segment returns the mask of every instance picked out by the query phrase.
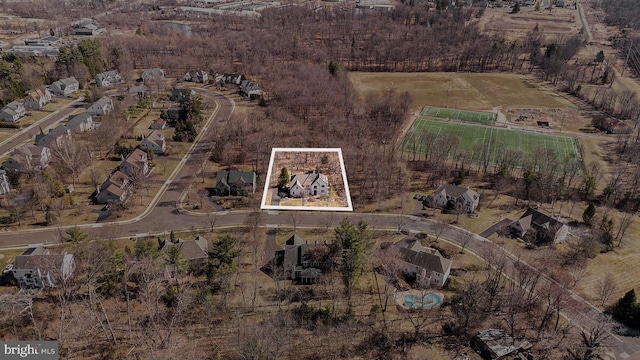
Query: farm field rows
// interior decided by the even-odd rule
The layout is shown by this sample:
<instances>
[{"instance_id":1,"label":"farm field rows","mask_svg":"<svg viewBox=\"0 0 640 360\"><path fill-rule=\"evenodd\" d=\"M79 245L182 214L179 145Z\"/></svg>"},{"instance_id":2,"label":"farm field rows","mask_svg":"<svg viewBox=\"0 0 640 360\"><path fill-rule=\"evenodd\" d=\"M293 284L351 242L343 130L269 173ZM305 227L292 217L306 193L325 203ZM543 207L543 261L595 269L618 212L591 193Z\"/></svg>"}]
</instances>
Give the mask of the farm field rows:
<instances>
[{"instance_id":1,"label":"farm field rows","mask_svg":"<svg viewBox=\"0 0 640 360\"><path fill-rule=\"evenodd\" d=\"M497 115L493 113L448 108L429 106L425 106L421 113L422 116L458 120L489 125L495 124Z\"/></svg>"},{"instance_id":2,"label":"farm field rows","mask_svg":"<svg viewBox=\"0 0 640 360\"><path fill-rule=\"evenodd\" d=\"M469 153L473 151L476 146L488 142L492 151L490 162L495 165L498 153L505 150L516 150L522 152L525 158L534 156L536 149L541 148L554 151L559 161L569 158L581 161L578 149L577 140L572 137L547 134L518 130L506 129L480 125L440 121L417 118L402 144L403 151L424 154L427 149L424 143L427 133L433 133L437 135L444 134L461 138L460 149Z\"/></svg>"}]
</instances>

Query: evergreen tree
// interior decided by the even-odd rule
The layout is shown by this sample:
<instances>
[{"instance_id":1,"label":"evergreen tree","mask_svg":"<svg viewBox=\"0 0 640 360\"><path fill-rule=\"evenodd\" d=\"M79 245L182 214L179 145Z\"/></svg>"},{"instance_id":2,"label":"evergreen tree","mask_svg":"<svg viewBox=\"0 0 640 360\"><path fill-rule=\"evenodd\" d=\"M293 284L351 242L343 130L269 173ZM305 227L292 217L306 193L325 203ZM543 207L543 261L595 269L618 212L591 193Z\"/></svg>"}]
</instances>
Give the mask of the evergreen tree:
<instances>
[{"instance_id":1,"label":"evergreen tree","mask_svg":"<svg viewBox=\"0 0 640 360\"><path fill-rule=\"evenodd\" d=\"M211 244L211 251L207 252L209 258L206 270L206 273L209 283L213 283L215 279L221 276L225 278L224 274L231 274L236 271L237 267L234 260L240 255L240 250L236 249L236 239L232 236L228 234L220 237Z\"/></svg>"},{"instance_id":2,"label":"evergreen tree","mask_svg":"<svg viewBox=\"0 0 640 360\"><path fill-rule=\"evenodd\" d=\"M593 202L591 202L588 206L583 213L582 217L584 223L590 226L593 218L595 216L596 210L595 206Z\"/></svg>"},{"instance_id":3,"label":"evergreen tree","mask_svg":"<svg viewBox=\"0 0 640 360\"><path fill-rule=\"evenodd\" d=\"M77 226L75 226L70 228L65 231L67 235L62 239L66 242L70 242L76 244L82 243L88 239L88 234L82 230L82 229Z\"/></svg>"},{"instance_id":4,"label":"evergreen tree","mask_svg":"<svg viewBox=\"0 0 640 360\"><path fill-rule=\"evenodd\" d=\"M165 260L168 265L172 267L172 277L182 271L186 271L188 268L188 260L184 258L180 245L174 245L167 248Z\"/></svg>"},{"instance_id":5,"label":"evergreen tree","mask_svg":"<svg viewBox=\"0 0 640 360\"><path fill-rule=\"evenodd\" d=\"M518 1L517 0L513 8L511 13L514 14L519 13L520 11L520 2Z\"/></svg>"},{"instance_id":6,"label":"evergreen tree","mask_svg":"<svg viewBox=\"0 0 640 360\"><path fill-rule=\"evenodd\" d=\"M636 328L640 327L640 322L639 313L635 291L634 289L630 289L622 298L619 299L612 312L615 319L624 323L629 326Z\"/></svg>"},{"instance_id":7,"label":"evergreen tree","mask_svg":"<svg viewBox=\"0 0 640 360\"><path fill-rule=\"evenodd\" d=\"M278 182L278 186L281 188L284 188L288 186L290 182L290 175L287 168L283 166L281 170Z\"/></svg>"},{"instance_id":8,"label":"evergreen tree","mask_svg":"<svg viewBox=\"0 0 640 360\"><path fill-rule=\"evenodd\" d=\"M357 285L366 261L366 248L363 234L366 229L366 223L360 223L358 227L354 226L348 219L343 219L335 230L335 235L336 243L339 244L341 251L341 257L339 267L348 298L350 298L354 287Z\"/></svg>"}]
</instances>

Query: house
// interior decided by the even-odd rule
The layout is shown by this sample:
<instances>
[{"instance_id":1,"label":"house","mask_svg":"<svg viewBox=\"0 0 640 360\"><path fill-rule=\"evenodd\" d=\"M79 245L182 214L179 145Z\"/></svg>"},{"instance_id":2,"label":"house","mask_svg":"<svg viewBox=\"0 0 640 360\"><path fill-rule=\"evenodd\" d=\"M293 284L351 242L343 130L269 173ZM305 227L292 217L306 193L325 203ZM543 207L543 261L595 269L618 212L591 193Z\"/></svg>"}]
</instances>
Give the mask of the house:
<instances>
[{"instance_id":1,"label":"house","mask_svg":"<svg viewBox=\"0 0 640 360\"><path fill-rule=\"evenodd\" d=\"M128 194L131 181L127 175L120 171L116 170L106 179L96 191L93 196L95 203L101 204L116 203L123 202Z\"/></svg>"},{"instance_id":2,"label":"house","mask_svg":"<svg viewBox=\"0 0 640 360\"><path fill-rule=\"evenodd\" d=\"M202 236L198 236L195 240L189 241L185 241L179 238L177 243L164 242L161 247L161 251L165 252L172 246L180 246L183 258L187 260L189 271L194 272L204 270L206 263L207 265L208 255L206 251L208 251L208 240Z\"/></svg>"},{"instance_id":3,"label":"house","mask_svg":"<svg viewBox=\"0 0 640 360\"><path fill-rule=\"evenodd\" d=\"M200 83L206 83L208 80L208 73L202 70L189 70L183 77L184 81Z\"/></svg>"},{"instance_id":4,"label":"house","mask_svg":"<svg viewBox=\"0 0 640 360\"><path fill-rule=\"evenodd\" d=\"M49 90L45 88L46 89L40 89L28 93L24 100L24 104L25 108L30 109L40 109L50 102L51 102L52 98L52 94Z\"/></svg>"},{"instance_id":5,"label":"house","mask_svg":"<svg viewBox=\"0 0 640 360\"><path fill-rule=\"evenodd\" d=\"M542 213L537 210L530 208L516 221L512 222L509 226L511 232L515 237L523 239L527 238L531 239L537 243L545 243L552 242L555 244L564 242L568 233L569 229L567 225Z\"/></svg>"},{"instance_id":6,"label":"house","mask_svg":"<svg viewBox=\"0 0 640 360\"><path fill-rule=\"evenodd\" d=\"M294 234L286 241L284 250L277 250L273 261L277 266L281 268L288 279L296 280L303 284L313 283L318 280L323 270L328 268L329 264L328 260L321 258L313 258L309 256L312 251L319 250L320 253L324 252L328 254L329 250L328 245L317 241L310 243L301 239L298 235Z\"/></svg>"},{"instance_id":7,"label":"house","mask_svg":"<svg viewBox=\"0 0 640 360\"><path fill-rule=\"evenodd\" d=\"M118 167L119 170L131 177L137 176L144 175L148 174L149 170L148 159L147 153L140 149L136 149L123 160Z\"/></svg>"},{"instance_id":8,"label":"house","mask_svg":"<svg viewBox=\"0 0 640 360\"><path fill-rule=\"evenodd\" d=\"M104 96L94 103L87 109L87 113L97 116L101 116L106 114L113 110L114 107L112 99L106 96Z\"/></svg>"},{"instance_id":9,"label":"house","mask_svg":"<svg viewBox=\"0 0 640 360\"><path fill-rule=\"evenodd\" d=\"M51 150L45 147L37 146L30 144L26 144L12 151L10 159L2 163L2 168L4 169L22 173L36 171L41 171L46 168L51 160Z\"/></svg>"},{"instance_id":10,"label":"house","mask_svg":"<svg viewBox=\"0 0 640 360\"><path fill-rule=\"evenodd\" d=\"M101 27L100 27L96 24L85 24L75 27L75 35L81 35L92 36L101 34L105 29Z\"/></svg>"},{"instance_id":11,"label":"house","mask_svg":"<svg viewBox=\"0 0 640 360\"><path fill-rule=\"evenodd\" d=\"M147 86L143 85L137 85L139 86L128 87L127 92L128 96L133 97L138 99L142 99L143 97L149 93L149 89Z\"/></svg>"},{"instance_id":12,"label":"house","mask_svg":"<svg viewBox=\"0 0 640 360\"><path fill-rule=\"evenodd\" d=\"M60 96L68 96L74 92L79 90L79 82L73 77L69 77L71 78L62 79L55 82L48 87L52 94Z\"/></svg>"},{"instance_id":13,"label":"house","mask_svg":"<svg viewBox=\"0 0 640 360\"><path fill-rule=\"evenodd\" d=\"M164 134L157 130L153 130L147 137L143 139L139 146L142 149L148 149L152 150L155 154L163 154L166 150L166 143Z\"/></svg>"},{"instance_id":14,"label":"house","mask_svg":"<svg viewBox=\"0 0 640 360\"><path fill-rule=\"evenodd\" d=\"M328 196L329 192L329 186L328 177L317 172L315 171L309 173L293 175L290 180L290 196L293 197L298 198L310 196Z\"/></svg>"},{"instance_id":15,"label":"house","mask_svg":"<svg viewBox=\"0 0 640 360\"><path fill-rule=\"evenodd\" d=\"M16 122L21 118L25 116L25 108L23 104L17 101L12 101L0 110L0 120L8 122Z\"/></svg>"},{"instance_id":16,"label":"house","mask_svg":"<svg viewBox=\"0 0 640 360\"><path fill-rule=\"evenodd\" d=\"M114 185L110 185L103 189L98 191L94 197L95 203L100 204L119 203L123 202L128 194L128 189L124 188L120 188Z\"/></svg>"},{"instance_id":17,"label":"house","mask_svg":"<svg viewBox=\"0 0 640 360\"><path fill-rule=\"evenodd\" d=\"M79 133L91 130L95 127L94 126L92 115L88 112L84 112L73 117L66 123L66 126L70 132L75 133Z\"/></svg>"},{"instance_id":18,"label":"house","mask_svg":"<svg viewBox=\"0 0 640 360\"><path fill-rule=\"evenodd\" d=\"M234 84L239 86L244 79L245 79L243 75L239 74L226 74L223 76L225 84L226 83L229 83Z\"/></svg>"},{"instance_id":19,"label":"house","mask_svg":"<svg viewBox=\"0 0 640 360\"><path fill-rule=\"evenodd\" d=\"M393 259L397 259L404 274L414 278L416 283L422 287L429 288L431 287L440 288L445 284L450 274L452 260L443 257L437 249L423 247L417 239L410 237L399 241L376 252L376 256L384 260Z\"/></svg>"},{"instance_id":20,"label":"house","mask_svg":"<svg viewBox=\"0 0 640 360\"><path fill-rule=\"evenodd\" d=\"M165 128L166 126L166 120L162 119L163 118L158 118L150 125L149 129L157 130L161 130Z\"/></svg>"},{"instance_id":21,"label":"house","mask_svg":"<svg viewBox=\"0 0 640 360\"><path fill-rule=\"evenodd\" d=\"M440 186L432 195L428 196L423 205L434 208L437 207L444 209L449 209L460 210L469 213L474 212L478 205L480 197L478 193L466 186L466 188L447 183Z\"/></svg>"},{"instance_id":22,"label":"house","mask_svg":"<svg viewBox=\"0 0 640 360\"><path fill-rule=\"evenodd\" d=\"M144 81L159 80L163 80L165 76L164 72L162 69L158 68L154 68L150 69L147 69L143 71L141 75L141 79Z\"/></svg>"},{"instance_id":23,"label":"house","mask_svg":"<svg viewBox=\"0 0 640 360\"><path fill-rule=\"evenodd\" d=\"M170 97L170 100L176 102L180 102L184 100L188 93L190 96L194 96L196 94L194 90L182 88L172 88L172 93Z\"/></svg>"},{"instance_id":24,"label":"house","mask_svg":"<svg viewBox=\"0 0 640 360\"><path fill-rule=\"evenodd\" d=\"M487 329L482 331L472 338L470 345L484 360L495 360L499 359L504 360L510 358L518 352L525 351L532 346L526 341L524 341L517 343L515 339L507 334L504 330L498 329Z\"/></svg>"},{"instance_id":25,"label":"house","mask_svg":"<svg viewBox=\"0 0 640 360\"><path fill-rule=\"evenodd\" d=\"M245 97L251 100L257 99L262 97L263 93L259 86L256 84L247 80L243 80L241 83L240 88L240 94Z\"/></svg>"},{"instance_id":26,"label":"house","mask_svg":"<svg viewBox=\"0 0 640 360\"><path fill-rule=\"evenodd\" d=\"M6 51L6 53L11 54L21 54L40 57L41 56L45 56L57 59L60 53L60 46L42 46L28 45L22 46L18 45L11 48Z\"/></svg>"},{"instance_id":27,"label":"house","mask_svg":"<svg viewBox=\"0 0 640 360\"><path fill-rule=\"evenodd\" d=\"M130 184L130 178L124 173L120 171L116 170L103 182L99 189L103 190L107 188L112 185L113 185L121 189L127 188Z\"/></svg>"},{"instance_id":28,"label":"house","mask_svg":"<svg viewBox=\"0 0 640 360\"><path fill-rule=\"evenodd\" d=\"M0 195L2 195L10 192L10 186L9 181L6 175L6 171L1 169L0 170Z\"/></svg>"},{"instance_id":29,"label":"house","mask_svg":"<svg viewBox=\"0 0 640 360\"><path fill-rule=\"evenodd\" d=\"M66 281L71 275L74 269L74 258L72 254L52 254L42 246L39 246L27 249L24 253L16 257L13 264L12 273L18 284L22 288L36 288L41 289L45 287L54 287L62 281Z\"/></svg>"},{"instance_id":30,"label":"house","mask_svg":"<svg viewBox=\"0 0 640 360\"><path fill-rule=\"evenodd\" d=\"M35 145L38 146L48 147L49 148L54 149L62 147L65 142L71 137L71 132L70 128L66 125L59 125L59 126L51 130L46 134L41 133L36 135L35 140Z\"/></svg>"},{"instance_id":31,"label":"house","mask_svg":"<svg viewBox=\"0 0 640 360\"><path fill-rule=\"evenodd\" d=\"M123 82L121 76L117 70L111 70L100 73L95 76L96 85L100 87L110 86L115 84Z\"/></svg>"},{"instance_id":32,"label":"house","mask_svg":"<svg viewBox=\"0 0 640 360\"><path fill-rule=\"evenodd\" d=\"M247 195L250 193L255 193L256 181L257 176L255 172L227 171L220 171L216 173L216 184L214 188L214 193L217 195L227 196L228 195Z\"/></svg>"},{"instance_id":33,"label":"house","mask_svg":"<svg viewBox=\"0 0 640 360\"><path fill-rule=\"evenodd\" d=\"M52 36L48 36L38 39L26 39L24 42L26 46L58 46L62 45L63 41L63 39L58 37Z\"/></svg>"}]
</instances>

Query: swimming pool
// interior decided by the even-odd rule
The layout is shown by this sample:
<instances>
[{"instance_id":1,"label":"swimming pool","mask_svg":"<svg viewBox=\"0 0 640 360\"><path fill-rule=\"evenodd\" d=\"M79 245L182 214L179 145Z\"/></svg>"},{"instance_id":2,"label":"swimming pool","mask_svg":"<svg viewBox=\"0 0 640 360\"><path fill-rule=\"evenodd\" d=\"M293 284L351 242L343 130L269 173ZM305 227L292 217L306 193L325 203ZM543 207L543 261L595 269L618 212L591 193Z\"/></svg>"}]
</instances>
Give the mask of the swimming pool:
<instances>
[{"instance_id":1,"label":"swimming pool","mask_svg":"<svg viewBox=\"0 0 640 360\"><path fill-rule=\"evenodd\" d=\"M409 294L404 296L404 302L406 307L413 309L419 309L421 308L426 309L430 309L441 304L442 302L442 298L439 294L435 293L427 293L422 296L413 294Z\"/></svg>"}]
</instances>

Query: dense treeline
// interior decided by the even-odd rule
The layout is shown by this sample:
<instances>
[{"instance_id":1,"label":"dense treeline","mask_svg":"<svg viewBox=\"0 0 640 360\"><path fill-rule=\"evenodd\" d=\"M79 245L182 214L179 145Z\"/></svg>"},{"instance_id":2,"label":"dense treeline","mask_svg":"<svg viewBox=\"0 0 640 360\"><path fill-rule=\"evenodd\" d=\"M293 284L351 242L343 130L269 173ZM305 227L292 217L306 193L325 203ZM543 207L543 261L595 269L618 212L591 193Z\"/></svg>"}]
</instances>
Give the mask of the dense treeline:
<instances>
[{"instance_id":1,"label":"dense treeline","mask_svg":"<svg viewBox=\"0 0 640 360\"><path fill-rule=\"evenodd\" d=\"M623 28L629 27L635 29L640 29L640 3L634 0L601 0L596 4L606 12L605 20L608 25L617 26Z\"/></svg>"},{"instance_id":2,"label":"dense treeline","mask_svg":"<svg viewBox=\"0 0 640 360\"><path fill-rule=\"evenodd\" d=\"M298 6L265 10L259 20L249 20L243 17L229 16L191 27L192 37L183 42L177 42L171 37L146 36L118 40L122 46L138 54L137 59L144 63L153 52L160 48L169 53L173 53L183 61L177 62L164 58L169 70L181 71L205 58L214 68L226 69L233 68L246 73L263 73L265 68L270 68L285 62L306 59L316 62L337 61L350 70L377 71L467 71L510 70L515 66L522 66L521 58L517 56L522 49L518 44L505 43L504 39L481 34L471 19L476 15L475 10L454 8L446 11L434 11L429 4L422 3L414 6L399 5L389 13L362 11L337 7L317 9ZM171 31L156 23L140 24L141 34L152 34ZM157 13L147 13L149 17L168 20L170 16Z\"/></svg>"}]
</instances>

